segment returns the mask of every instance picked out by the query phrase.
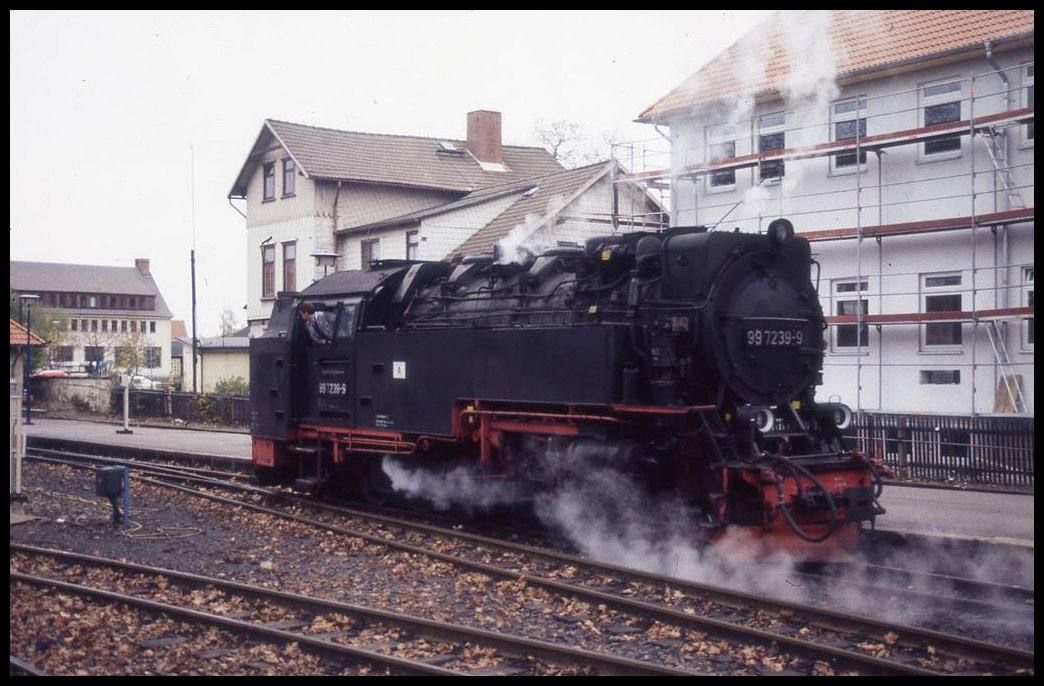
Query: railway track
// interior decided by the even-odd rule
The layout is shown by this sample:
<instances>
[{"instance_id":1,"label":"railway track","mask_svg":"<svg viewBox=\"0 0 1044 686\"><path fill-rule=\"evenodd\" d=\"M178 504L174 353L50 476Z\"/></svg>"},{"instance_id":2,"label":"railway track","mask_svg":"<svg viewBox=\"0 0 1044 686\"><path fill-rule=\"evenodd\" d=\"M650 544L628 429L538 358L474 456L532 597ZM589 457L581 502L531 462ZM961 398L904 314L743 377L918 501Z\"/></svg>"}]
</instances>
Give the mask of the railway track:
<instances>
[{"instance_id":1,"label":"railway track","mask_svg":"<svg viewBox=\"0 0 1044 686\"><path fill-rule=\"evenodd\" d=\"M916 615L918 625L964 635L990 635L996 641L1032 650L1035 598L1035 589L1017 585L997 583L940 573L910 570L881 565L852 563L845 565L812 566L811 570L793 575L808 584L810 593L835 598L858 598L855 602L848 600L850 607L865 607L868 599L887 599L894 607L902 607L907 615Z\"/></svg>"},{"instance_id":2,"label":"railway track","mask_svg":"<svg viewBox=\"0 0 1044 686\"><path fill-rule=\"evenodd\" d=\"M978 673L1032 669L1032 654L948 635L792 603L788 603L593 562L581 558L394 519L377 519L372 515L279 495L283 503L278 509L234 498L195 492L215 502L253 510L395 550L404 555L418 555L489 577L541 589L545 594L567 596L593 607L604 607L613 611L612 626L643 635L652 625L670 627L680 636L704 642L722 641L717 651L754 654L756 645L761 657L782 652L795 656L789 664L803 660L810 673L818 665L863 673L884 674L897 673L928 674L944 672ZM273 498L250 487L245 497L255 501ZM685 655L678 655L673 661L683 663ZM200 478L195 473L178 478Z\"/></svg>"},{"instance_id":3,"label":"railway track","mask_svg":"<svg viewBox=\"0 0 1044 686\"><path fill-rule=\"evenodd\" d=\"M306 651L335 656L344 665L366 664L391 674L448 676L471 675L538 675L567 673L639 676L675 676L687 674L681 670L524 638L490 632L456 624L240 583L233 581L87 555L12 544L12 582L91 598L97 602L117 603L149 612L164 614L194 624L215 626L236 636L243 634L284 645L299 645ZM235 640L229 646L205 651L210 658L236 650ZM149 643L155 645L183 638L173 635ZM41 557L53 560L57 565L39 565Z\"/></svg>"}]
</instances>

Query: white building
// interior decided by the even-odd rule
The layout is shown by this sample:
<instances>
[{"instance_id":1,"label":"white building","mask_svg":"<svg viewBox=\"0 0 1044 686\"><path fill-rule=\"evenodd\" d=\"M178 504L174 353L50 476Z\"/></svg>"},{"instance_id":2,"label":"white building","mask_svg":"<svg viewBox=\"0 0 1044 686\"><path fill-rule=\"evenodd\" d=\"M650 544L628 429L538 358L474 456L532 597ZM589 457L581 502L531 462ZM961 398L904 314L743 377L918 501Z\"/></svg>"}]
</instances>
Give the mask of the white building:
<instances>
[{"instance_id":1,"label":"white building","mask_svg":"<svg viewBox=\"0 0 1044 686\"><path fill-rule=\"evenodd\" d=\"M193 360L191 339L187 337L179 340L182 350L186 352L183 367L184 371L183 390L188 391L195 389L204 394L214 393L221 382L240 380L248 385L250 380L249 348L251 340L244 329L231 336L206 337L199 339L194 364Z\"/></svg>"},{"instance_id":2,"label":"white building","mask_svg":"<svg viewBox=\"0 0 1044 686\"><path fill-rule=\"evenodd\" d=\"M151 273L149 259L135 259L135 267L119 267L14 261L10 262L10 286L12 293L39 296L32 305L33 331L48 333L48 367L72 371L118 371L144 375L155 380L168 382L171 374L171 313Z\"/></svg>"},{"instance_id":3,"label":"white building","mask_svg":"<svg viewBox=\"0 0 1044 686\"><path fill-rule=\"evenodd\" d=\"M779 12L640 114L639 120L670 131L671 159L633 178L670 183L672 224L761 231L776 217L787 217L811 242L819 267L820 297L829 322L829 351L820 392L866 410L968 414L1033 412L1034 174L1034 10L822 10Z\"/></svg>"},{"instance_id":4,"label":"white building","mask_svg":"<svg viewBox=\"0 0 1044 686\"><path fill-rule=\"evenodd\" d=\"M248 295L247 318L252 335L258 335L267 323L277 292L303 290L315 280L337 269L349 269L397 254L419 259L440 259L448 253L433 248L443 243L425 232L396 231L377 235L358 229L457 201L476 190L561 171L563 167L541 148L502 145L500 112L477 111L467 114L467 141L344 131L266 120L231 189L229 200L246 200L245 250L248 261Z\"/></svg>"}]
</instances>

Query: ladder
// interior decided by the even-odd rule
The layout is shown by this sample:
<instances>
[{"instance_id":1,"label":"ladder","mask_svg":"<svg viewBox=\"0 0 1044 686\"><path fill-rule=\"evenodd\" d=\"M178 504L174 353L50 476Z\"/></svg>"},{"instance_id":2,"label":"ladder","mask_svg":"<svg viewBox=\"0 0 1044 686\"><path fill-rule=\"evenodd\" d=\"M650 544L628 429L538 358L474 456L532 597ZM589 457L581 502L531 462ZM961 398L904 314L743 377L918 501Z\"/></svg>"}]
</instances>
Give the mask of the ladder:
<instances>
[{"instance_id":1,"label":"ladder","mask_svg":"<svg viewBox=\"0 0 1044 686\"><path fill-rule=\"evenodd\" d=\"M1022 413L1026 411L1025 400L1022 391L1021 379L1014 373L1014 369L1010 361L1004 339L996 321L992 320L985 322L987 334L1001 373L1001 379L998 389L998 398L1003 388L1010 410L1015 413Z\"/></svg>"},{"instance_id":2,"label":"ladder","mask_svg":"<svg viewBox=\"0 0 1044 686\"><path fill-rule=\"evenodd\" d=\"M1003 153L1000 144L1005 136L994 127L986 127L981 130L984 140L986 149L995 170L999 176L1003 187L1007 195L1010 209L1025 209L1026 205L1013 180L1010 167L1006 165Z\"/></svg>"}]
</instances>

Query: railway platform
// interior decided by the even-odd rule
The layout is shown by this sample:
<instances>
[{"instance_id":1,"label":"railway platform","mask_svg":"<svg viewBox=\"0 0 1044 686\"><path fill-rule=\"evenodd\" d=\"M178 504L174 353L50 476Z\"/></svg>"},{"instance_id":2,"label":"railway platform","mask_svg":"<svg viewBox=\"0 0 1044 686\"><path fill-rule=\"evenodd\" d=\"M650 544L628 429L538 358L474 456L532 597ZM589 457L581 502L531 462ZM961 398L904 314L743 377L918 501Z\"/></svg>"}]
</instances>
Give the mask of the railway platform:
<instances>
[{"instance_id":1,"label":"railway platform","mask_svg":"<svg viewBox=\"0 0 1044 686\"><path fill-rule=\"evenodd\" d=\"M930 536L999 544L1034 549L1034 495L989 491L888 485L880 501L888 513L878 518L876 529L883 536ZM41 418L24 427L29 445L40 444L48 439L71 441L104 446L114 451L114 456L123 456L129 453L176 453L212 463L249 462L251 454L251 440L247 433L205 429L132 425L129 433L123 433L123 424L51 418Z\"/></svg>"}]
</instances>

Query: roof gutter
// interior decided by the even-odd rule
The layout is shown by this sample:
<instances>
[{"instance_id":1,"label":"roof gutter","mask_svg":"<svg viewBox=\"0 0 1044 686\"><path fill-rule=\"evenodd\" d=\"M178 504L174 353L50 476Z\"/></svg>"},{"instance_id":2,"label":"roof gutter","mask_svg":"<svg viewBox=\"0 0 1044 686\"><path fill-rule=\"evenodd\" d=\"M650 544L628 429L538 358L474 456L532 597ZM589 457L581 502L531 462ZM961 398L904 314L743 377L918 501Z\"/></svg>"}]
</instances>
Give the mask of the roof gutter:
<instances>
[{"instance_id":1,"label":"roof gutter","mask_svg":"<svg viewBox=\"0 0 1044 686\"><path fill-rule=\"evenodd\" d=\"M997 73L1003 82L1005 93L1004 110L1011 110L1011 87L1010 82L1006 74L993 56L992 41L985 42L986 59L988 63Z\"/></svg>"}]
</instances>

